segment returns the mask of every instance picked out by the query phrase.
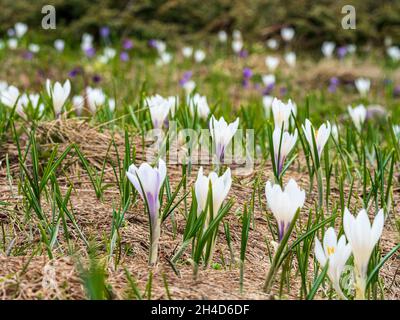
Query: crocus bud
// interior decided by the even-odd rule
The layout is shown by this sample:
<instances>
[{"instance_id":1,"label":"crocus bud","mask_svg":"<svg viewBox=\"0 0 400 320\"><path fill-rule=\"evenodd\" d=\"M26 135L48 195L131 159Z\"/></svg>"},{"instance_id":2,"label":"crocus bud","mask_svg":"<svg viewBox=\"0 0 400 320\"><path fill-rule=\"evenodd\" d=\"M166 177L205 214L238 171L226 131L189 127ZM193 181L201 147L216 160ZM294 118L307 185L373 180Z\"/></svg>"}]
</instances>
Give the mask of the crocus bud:
<instances>
[{"instance_id":1,"label":"crocus bud","mask_svg":"<svg viewBox=\"0 0 400 320\"><path fill-rule=\"evenodd\" d=\"M365 96L369 91L370 89L371 83L370 79L364 78L357 78L354 83L357 89L361 96Z\"/></svg>"},{"instance_id":2,"label":"crocus bud","mask_svg":"<svg viewBox=\"0 0 400 320\"><path fill-rule=\"evenodd\" d=\"M316 155L314 153L314 147L313 138L314 138L317 150L318 159L320 159L323 149L328 140L330 136L331 128L329 121L321 125L317 131L314 128L311 122L307 118L305 121L305 125L302 125L303 131L305 135L307 141L314 159L315 159Z\"/></svg>"},{"instance_id":3,"label":"crocus bud","mask_svg":"<svg viewBox=\"0 0 400 320\"><path fill-rule=\"evenodd\" d=\"M354 258L354 262L356 271L356 279L357 283L356 290L357 299L364 299L367 276L368 265L371 254L381 235L383 230L384 220L384 214L382 208L375 217L372 225L372 227L365 208L361 210L355 218L351 213L346 207L343 217L343 225L346 236L351 246Z\"/></svg>"},{"instance_id":4,"label":"crocus bud","mask_svg":"<svg viewBox=\"0 0 400 320\"><path fill-rule=\"evenodd\" d=\"M346 263L349 258L351 254L351 248L350 244L346 244L346 240L344 235L341 236L339 240L338 240L334 229L331 226L325 233L322 246L321 243L316 237L315 242L315 257L322 267L329 263L327 274L332 283L334 288L337 293L342 299L346 299L341 289L340 284L340 279Z\"/></svg>"},{"instance_id":5,"label":"crocus bud","mask_svg":"<svg viewBox=\"0 0 400 320\"><path fill-rule=\"evenodd\" d=\"M239 118L236 119L235 122L228 124L222 116L218 121L212 116L209 122L209 127L211 134L212 139L214 143L215 147L216 156L219 163L223 163L226 149L236 132L238 128L239 122Z\"/></svg>"},{"instance_id":6,"label":"crocus bud","mask_svg":"<svg viewBox=\"0 0 400 320\"><path fill-rule=\"evenodd\" d=\"M348 111L351 118L356 128L360 133L367 116L367 111L364 105L359 105L354 108L353 108L350 106L348 106Z\"/></svg>"},{"instance_id":7,"label":"crocus bud","mask_svg":"<svg viewBox=\"0 0 400 320\"><path fill-rule=\"evenodd\" d=\"M51 81L47 78L46 85L46 89L49 96L51 97L56 118L57 118L61 115L62 109L64 105L67 100L71 90L71 85L69 80L68 79L64 82L63 86L61 83L57 82L52 87Z\"/></svg>"},{"instance_id":8,"label":"crocus bud","mask_svg":"<svg viewBox=\"0 0 400 320\"><path fill-rule=\"evenodd\" d=\"M150 238L151 246L149 260L149 264L154 265L157 261L161 220L159 195L160 197L160 191L166 177L166 165L164 161L160 159L157 167L152 167L147 163L142 163L138 169L134 164L131 165L126 173L127 176L130 181L143 200L147 202L150 224Z\"/></svg>"},{"instance_id":9,"label":"crocus bud","mask_svg":"<svg viewBox=\"0 0 400 320\"><path fill-rule=\"evenodd\" d=\"M276 220L277 220L279 233L278 236L280 242L291 223L297 210L303 207L305 200L305 191L300 189L297 184L295 180L291 179L283 190L279 184L272 185L268 180L265 188L267 203Z\"/></svg>"}]
</instances>

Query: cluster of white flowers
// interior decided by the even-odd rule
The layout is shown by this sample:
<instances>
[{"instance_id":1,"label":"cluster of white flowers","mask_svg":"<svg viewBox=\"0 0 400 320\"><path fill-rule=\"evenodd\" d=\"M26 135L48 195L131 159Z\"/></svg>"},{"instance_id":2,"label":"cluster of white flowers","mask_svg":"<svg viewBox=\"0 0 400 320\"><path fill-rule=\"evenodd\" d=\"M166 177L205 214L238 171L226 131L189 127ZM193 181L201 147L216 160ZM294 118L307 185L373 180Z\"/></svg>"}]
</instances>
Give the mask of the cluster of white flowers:
<instances>
[{"instance_id":1,"label":"cluster of white flowers","mask_svg":"<svg viewBox=\"0 0 400 320\"><path fill-rule=\"evenodd\" d=\"M156 263L160 233L161 218L159 197L160 191L165 179L167 172L166 164L161 158L158 163L158 167L153 167L146 163L142 163L139 168L133 164L129 168L126 174L133 185L142 198L147 204L150 216L151 235L150 264ZM207 200L210 186L212 189L212 201L214 216L218 213L224 201L228 195L232 183L231 172L228 167L220 177L217 172L210 172L208 177L202 173L204 168L200 167L194 187L197 203L197 210L199 214L207 209ZM215 155L219 164L223 163L226 150L228 146L231 142L239 126L239 119L237 118L235 122L228 124L223 117L218 120L212 115L209 121L209 127L210 133L215 149ZM149 111L154 129L161 129L168 119L168 115L174 116L177 110L179 100L177 96L172 96L165 98L157 94L144 99ZM187 104L190 113L193 117L197 116L203 119L207 119L210 114L210 109L208 105L206 97L197 94L187 97ZM213 218L210 210L206 220L206 225Z\"/></svg>"},{"instance_id":2,"label":"cluster of white flowers","mask_svg":"<svg viewBox=\"0 0 400 320\"><path fill-rule=\"evenodd\" d=\"M33 111L37 112L38 116L42 115L44 111L44 106L43 102L40 98L40 95L36 93L23 93L21 94L18 88L12 85L8 85L6 81L0 81L0 100L2 104L10 108L15 108L15 112L19 115L26 120L27 116L26 112L29 107L32 107Z\"/></svg>"},{"instance_id":3,"label":"cluster of white flowers","mask_svg":"<svg viewBox=\"0 0 400 320\"><path fill-rule=\"evenodd\" d=\"M18 88L4 81L0 81L0 102L4 105L10 108L15 108L15 112L27 121L27 111L30 107L39 117L43 115L45 108L45 103L46 97L42 96L38 93L21 93ZM81 116L86 102L88 110L94 115L99 107L108 106L110 112L113 113L115 109L115 99L107 96L101 88L86 87L84 95L76 95L72 97L72 105L77 116ZM56 82L53 85L48 78L45 86L46 92L54 112L56 118L59 118L64 111L71 93L71 82L67 79L64 83Z\"/></svg>"}]
</instances>

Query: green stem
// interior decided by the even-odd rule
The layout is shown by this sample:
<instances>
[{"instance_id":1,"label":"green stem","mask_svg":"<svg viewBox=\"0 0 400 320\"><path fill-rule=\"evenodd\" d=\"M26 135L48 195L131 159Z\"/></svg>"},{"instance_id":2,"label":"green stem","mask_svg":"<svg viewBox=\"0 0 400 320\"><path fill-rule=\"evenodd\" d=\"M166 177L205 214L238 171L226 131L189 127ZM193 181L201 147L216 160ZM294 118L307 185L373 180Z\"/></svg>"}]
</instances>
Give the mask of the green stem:
<instances>
[{"instance_id":1,"label":"green stem","mask_svg":"<svg viewBox=\"0 0 400 320\"><path fill-rule=\"evenodd\" d=\"M316 171L317 176L318 192L318 205L319 209L322 209L323 205L323 199L324 201L323 194L323 186L322 171L322 167L319 167Z\"/></svg>"},{"instance_id":2,"label":"green stem","mask_svg":"<svg viewBox=\"0 0 400 320\"><path fill-rule=\"evenodd\" d=\"M364 277L357 271L356 278L356 295L355 299L358 300L365 300L365 296L366 282Z\"/></svg>"},{"instance_id":3,"label":"green stem","mask_svg":"<svg viewBox=\"0 0 400 320\"><path fill-rule=\"evenodd\" d=\"M263 289L265 293L269 293L271 289L274 276L276 272L276 267L278 259L277 254L275 254L271 264L271 266L267 275L264 285Z\"/></svg>"},{"instance_id":4,"label":"green stem","mask_svg":"<svg viewBox=\"0 0 400 320\"><path fill-rule=\"evenodd\" d=\"M172 258L171 261L172 263L176 263L176 262L179 258L184 252L190 244L192 241L192 239L190 239L185 241L184 241L178 250Z\"/></svg>"},{"instance_id":5,"label":"green stem","mask_svg":"<svg viewBox=\"0 0 400 320\"><path fill-rule=\"evenodd\" d=\"M153 266L157 263L158 257L159 240L160 236L161 219L157 219L157 221L155 221L154 225L151 226L152 230L151 235L150 249L149 256L149 265Z\"/></svg>"}]
</instances>

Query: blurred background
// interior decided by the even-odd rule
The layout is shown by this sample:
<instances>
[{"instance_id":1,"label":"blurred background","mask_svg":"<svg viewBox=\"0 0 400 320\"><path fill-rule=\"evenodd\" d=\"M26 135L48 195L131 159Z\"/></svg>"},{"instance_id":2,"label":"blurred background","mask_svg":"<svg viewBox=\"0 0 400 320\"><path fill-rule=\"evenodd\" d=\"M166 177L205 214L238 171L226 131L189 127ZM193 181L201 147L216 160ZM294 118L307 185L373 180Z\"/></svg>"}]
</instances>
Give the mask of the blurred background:
<instances>
[{"instance_id":1,"label":"blurred background","mask_svg":"<svg viewBox=\"0 0 400 320\"><path fill-rule=\"evenodd\" d=\"M283 26L293 26L296 31L294 46L306 50L320 48L321 42L331 40L337 43L353 43L359 45L381 45L386 37L391 37L394 43L400 43L400 0L355 0L351 1L331 0L295 0L291 1L271 0L105 0L0 0L1 5L0 24L0 32L3 36L16 22L26 22L33 34L42 41L52 41L57 38L76 40L80 39L83 32L89 32L98 37L100 28L106 25L111 29L111 37L131 36L137 39L147 40L152 38L165 39L173 43L201 40L205 42L220 30L231 31L235 29L241 30L246 40L263 40L277 35ZM41 8L48 4L55 5L57 16L57 30L42 30L41 25L42 15ZM341 28L342 6L351 4L356 8L357 30L345 30Z\"/></svg>"}]
</instances>

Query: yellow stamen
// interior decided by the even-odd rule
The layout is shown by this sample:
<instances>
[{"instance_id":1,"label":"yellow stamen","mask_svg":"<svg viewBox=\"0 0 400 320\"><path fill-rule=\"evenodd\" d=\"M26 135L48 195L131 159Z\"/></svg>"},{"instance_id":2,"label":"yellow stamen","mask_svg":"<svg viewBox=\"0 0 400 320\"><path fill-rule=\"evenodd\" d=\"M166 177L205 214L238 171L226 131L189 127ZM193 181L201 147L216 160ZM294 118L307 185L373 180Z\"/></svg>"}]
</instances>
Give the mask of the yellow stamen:
<instances>
[{"instance_id":1,"label":"yellow stamen","mask_svg":"<svg viewBox=\"0 0 400 320\"><path fill-rule=\"evenodd\" d=\"M329 256L335 253L335 247L330 247L328 246L327 250L328 256Z\"/></svg>"}]
</instances>

